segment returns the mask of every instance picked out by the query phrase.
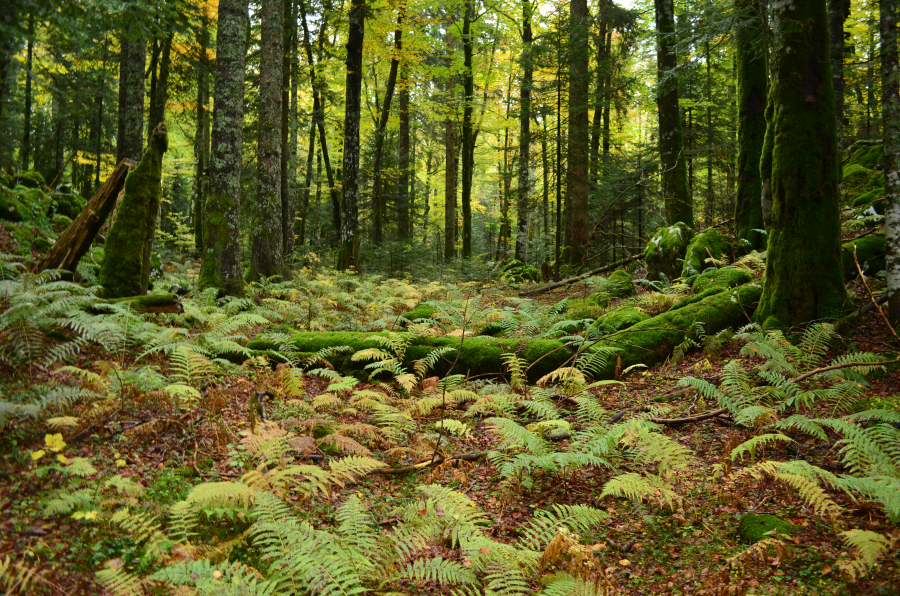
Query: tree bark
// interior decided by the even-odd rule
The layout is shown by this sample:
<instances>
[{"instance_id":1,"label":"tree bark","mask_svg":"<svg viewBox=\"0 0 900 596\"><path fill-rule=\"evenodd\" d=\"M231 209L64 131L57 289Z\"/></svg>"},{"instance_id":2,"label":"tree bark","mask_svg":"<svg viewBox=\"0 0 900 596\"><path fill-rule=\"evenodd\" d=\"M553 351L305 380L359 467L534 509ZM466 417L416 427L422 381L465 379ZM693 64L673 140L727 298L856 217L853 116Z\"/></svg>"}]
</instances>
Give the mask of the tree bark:
<instances>
[{"instance_id":1,"label":"tree bark","mask_svg":"<svg viewBox=\"0 0 900 596\"><path fill-rule=\"evenodd\" d=\"M851 0L828 0L828 24L830 40L830 47L829 51L832 70L832 78L835 98L836 118L836 132L839 163L842 154L843 142L844 98L844 78L843 69L845 37L844 32L844 23L849 16ZM841 172L839 171L838 175L841 180Z\"/></svg>"},{"instance_id":2,"label":"tree bark","mask_svg":"<svg viewBox=\"0 0 900 596\"><path fill-rule=\"evenodd\" d=\"M28 24L28 35L26 51L26 61L25 74L26 78L24 104L23 133L23 139L21 153L21 162L23 170L28 170L30 162L31 140L30 141L31 127L32 97L33 46L34 48L34 19L33 14L30 14Z\"/></svg>"},{"instance_id":3,"label":"tree bark","mask_svg":"<svg viewBox=\"0 0 900 596\"><path fill-rule=\"evenodd\" d=\"M296 0L291 0L291 26L290 65L291 72L290 107L290 135L289 184L293 199L293 206L294 212L291 216L291 232L297 236L291 238L292 248L294 244L304 245L308 210L308 193L305 197L305 203L301 200L298 206L298 198L299 120L298 100L299 72L298 5ZM296 208L300 208L300 218L296 217Z\"/></svg>"},{"instance_id":4,"label":"tree bark","mask_svg":"<svg viewBox=\"0 0 900 596\"><path fill-rule=\"evenodd\" d=\"M464 89L464 98L462 132L462 239L462 256L466 259L470 258L472 252L471 223L471 205L474 164L473 103L474 102L473 35L471 29L471 21L474 8L472 0L465 0L464 7L464 21L462 35L464 59L463 85Z\"/></svg>"},{"instance_id":5,"label":"tree bark","mask_svg":"<svg viewBox=\"0 0 900 596\"><path fill-rule=\"evenodd\" d=\"M171 31L166 34L166 36L160 48L158 62L158 73L155 87L150 102L150 106L148 116L148 136L157 126L165 121L165 110L168 98L168 84L171 61L171 48L175 32Z\"/></svg>"},{"instance_id":6,"label":"tree bark","mask_svg":"<svg viewBox=\"0 0 900 596\"><path fill-rule=\"evenodd\" d=\"M210 121L209 112L209 60L208 56L209 36L209 28L208 17L204 14L201 18L201 23L197 33L199 49L197 76L197 124L194 150L195 166L193 208L193 217L195 240L195 248L200 252L203 247L202 229L203 215L203 208L206 198L209 182L207 172L209 164Z\"/></svg>"},{"instance_id":7,"label":"tree bark","mask_svg":"<svg viewBox=\"0 0 900 596\"><path fill-rule=\"evenodd\" d=\"M446 65L448 72L445 81L445 88L447 96L448 113L445 118L445 200L444 253L445 259L451 259L456 256L457 194L456 129L454 102L454 78L449 72L452 65L452 56L454 49L454 38L448 27Z\"/></svg>"},{"instance_id":8,"label":"tree bark","mask_svg":"<svg viewBox=\"0 0 900 596\"><path fill-rule=\"evenodd\" d=\"M362 60L364 33L365 0L351 0L347 45L344 133L342 180L343 184L343 198L341 207L340 250L338 261L338 269L343 270L358 266L359 245L358 228L359 174Z\"/></svg>"},{"instance_id":9,"label":"tree bark","mask_svg":"<svg viewBox=\"0 0 900 596\"><path fill-rule=\"evenodd\" d=\"M884 170L886 207L885 212L887 290L889 297L888 315L891 321L900 321L900 67L898 61L896 16L898 7L898 0L880 0L881 63L882 83L882 113L884 149Z\"/></svg>"},{"instance_id":10,"label":"tree bark","mask_svg":"<svg viewBox=\"0 0 900 596\"><path fill-rule=\"evenodd\" d=\"M380 245L383 241L383 223L385 208L385 203L382 190L383 186L382 175L385 134L390 115L392 100L396 84L402 45L402 30L403 10L401 6L397 21L397 28L394 33L393 55L390 66L390 70L375 136L375 149L373 171L373 186L372 190L373 212L373 239L376 245Z\"/></svg>"},{"instance_id":11,"label":"tree bark","mask_svg":"<svg viewBox=\"0 0 900 596\"><path fill-rule=\"evenodd\" d=\"M404 65L402 69L400 85L399 112L398 165L399 169L398 180L398 237L403 241L409 240L411 233L411 204L410 181L411 175L410 130L410 97L408 67ZM415 182L414 175L412 181L413 186Z\"/></svg>"},{"instance_id":12,"label":"tree bark","mask_svg":"<svg viewBox=\"0 0 900 596\"><path fill-rule=\"evenodd\" d=\"M827 12L824 0L811 0L803 3L775 3L775 50L772 63L772 87L769 100L778 107L769 126L772 139L772 228L769 236L764 290L756 317L766 327L788 326L837 315L843 307L846 295L840 257L840 201L837 172L841 165L837 158L835 108L829 57Z\"/></svg>"},{"instance_id":13,"label":"tree bark","mask_svg":"<svg viewBox=\"0 0 900 596\"><path fill-rule=\"evenodd\" d=\"M289 277L290 270L287 264L294 249L294 221L296 213L296 206L294 202L292 178L293 174L292 149L296 136L292 136L291 117L291 60L294 37L293 33L296 29L296 19L293 13L293 0L283 0L282 46L281 129L281 178L280 182L282 245L281 249L284 262L283 269L285 278Z\"/></svg>"},{"instance_id":14,"label":"tree bark","mask_svg":"<svg viewBox=\"0 0 900 596\"><path fill-rule=\"evenodd\" d=\"M123 160L113 171L103 185L95 194L81 212L59 237L53 246L37 265L36 271L40 272L49 269L59 269L74 272L83 256L89 249L94 239L109 215L119 194L124 186L127 175L136 166L132 160Z\"/></svg>"},{"instance_id":15,"label":"tree bark","mask_svg":"<svg viewBox=\"0 0 900 596\"><path fill-rule=\"evenodd\" d=\"M762 202L762 182L760 167L766 128L767 67L764 50L765 23L757 0L736 0L736 8L743 19L737 34L736 55L737 66L738 134L737 191L735 209L735 229L739 237L746 241L746 249L765 249L765 238L761 233L752 231L764 229Z\"/></svg>"},{"instance_id":16,"label":"tree bark","mask_svg":"<svg viewBox=\"0 0 900 596\"><path fill-rule=\"evenodd\" d=\"M570 263L580 263L585 250L589 235L588 216L588 204L589 124L588 116L589 96L589 70L588 66L589 50L588 34L590 17L586 0L572 0L570 7L569 95L568 150L568 166L566 176L567 200L571 215L572 234L568 247Z\"/></svg>"},{"instance_id":17,"label":"tree bark","mask_svg":"<svg viewBox=\"0 0 900 596\"><path fill-rule=\"evenodd\" d=\"M120 55L117 151L117 162L127 159L140 160L143 150L144 84L144 75L146 59L146 41L143 37L141 23L131 19L122 32L120 41L121 49ZM135 4L135 0L131 0L130 4Z\"/></svg>"},{"instance_id":18,"label":"tree bark","mask_svg":"<svg viewBox=\"0 0 900 596\"><path fill-rule=\"evenodd\" d=\"M245 35L247 19L247 0L219 0L216 48L217 48L212 127L212 150L209 162L209 188L203 211L203 241L202 260L199 284L202 289L213 287L228 295L241 296L243 287L240 254L240 210L245 66Z\"/></svg>"},{"instance_id":19,"label":"tree bark","mask_svg":"<svg viewBox=\"0 0 900 596\"><path fill-rule=\"evenodd\" d=\"M681 221L692 228L694 224L692 201L688 191L686 165L682 128L678 102L679 102L674 10L673 0L655 0L657 39L658 88L657 93L659 121L659 143L662 172L662 188L666 209L666 220L669 226Z\"/></svg>"},{"instance_id":20,"label":"tree bark","mask_svg":"<svg viewBox=\"0 0 900 596\"><path fill-rule=\"evenodd\" d=\"M520 59L523 76L520 86L520 128L518 174L517 229L515 252L516 258L525 261L527 257L527 245L529 226L529 200L532 187L530 177L531 111L531 90L533 82L533 63L531 55L532 34L531 17L532 7L531 0L522 0L523 31L522 33L523 51Z\"/></svg>"},{"instance_id":21,"label":"tree bark","mask_svg":"<svg viewBox=\"0 0 900 596\"><path fill-rule=\"evenodd\" d=\"M259 133L257 153L257 195L251 218L251 267L250 278L254 280L276 276L284 277L281 180L282 182L283 63L284 53L283 40L284 0L263 0L261 7L261 26L259 112Z\"/></svg>"}]
</instances>

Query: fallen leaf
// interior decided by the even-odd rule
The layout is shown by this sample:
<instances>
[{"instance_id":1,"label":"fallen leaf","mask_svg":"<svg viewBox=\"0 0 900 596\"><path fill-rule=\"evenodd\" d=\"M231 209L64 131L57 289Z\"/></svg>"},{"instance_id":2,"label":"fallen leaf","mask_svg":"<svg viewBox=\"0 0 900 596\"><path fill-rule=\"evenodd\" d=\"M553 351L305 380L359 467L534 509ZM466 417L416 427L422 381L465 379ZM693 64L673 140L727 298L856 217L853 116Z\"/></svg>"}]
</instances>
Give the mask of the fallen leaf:
<instances>
[{"instance_id":1,"label":"fallen leaf","mask_svg":"<svg viewBox=\"0 0 900 596\"><path fill-rule=\"evenodd\" d=\"M631 562L627 559L623 559L618 562L620 566L626 567L630 566Z\"/></svg>"}]
</instances>

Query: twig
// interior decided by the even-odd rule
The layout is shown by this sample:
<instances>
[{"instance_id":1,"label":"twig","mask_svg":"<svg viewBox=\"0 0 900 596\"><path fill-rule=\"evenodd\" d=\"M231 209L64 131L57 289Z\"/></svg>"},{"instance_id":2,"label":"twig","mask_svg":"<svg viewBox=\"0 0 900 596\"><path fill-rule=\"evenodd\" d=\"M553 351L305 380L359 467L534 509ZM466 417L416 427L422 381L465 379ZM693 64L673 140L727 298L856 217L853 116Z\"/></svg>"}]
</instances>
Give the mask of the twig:
<instances>
[{"instance_id":1,"label":"twig","mask_svg":"<svg viewBox=\"0 0 900 596\"><path fill-rule=\"evenodd\" d=\"M854 244L853 249L854 260L858 273L871 300L875 305L875 307L881 316L888 328L896 339L900 340L900 337L889 321L887 317L873 295L859 264L857 256L857 246Z\"/></svg>"},{"instance_id":2,"label":"twig","mask_svg":"<svg viewBox=\"0 0 900 596\"><path fill-rule=\"evenodd\" d=\"M440 456L429 461L425 461L415 464L398 468L378 468L369 472L369 474L381 474L385 475L406 473L423 469L449 461L461 460L464 461L475 461L486 456L489 451L475 451L446 457Z\"/></svg>"},{"instance_id":3,"label":"twig","mask_svg":"<svg viewBox=\"0 0 900 596\"><path fill-rule=\"evenodd\" d=\"M555 289L607 271L628 263L638 260L643 257L643 253L638 253L617 262L586 273L538 288L522 292L520 296L525 297L538 295Z\"/></svg>"}]
</instances>

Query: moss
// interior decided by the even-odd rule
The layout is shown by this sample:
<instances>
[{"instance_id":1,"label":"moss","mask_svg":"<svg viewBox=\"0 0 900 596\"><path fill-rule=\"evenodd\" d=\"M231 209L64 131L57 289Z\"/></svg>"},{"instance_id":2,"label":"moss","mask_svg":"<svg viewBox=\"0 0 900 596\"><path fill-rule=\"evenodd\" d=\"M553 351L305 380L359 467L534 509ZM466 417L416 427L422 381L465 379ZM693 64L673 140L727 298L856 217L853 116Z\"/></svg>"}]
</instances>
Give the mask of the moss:
<instances>
[{"instance_id":1,"label":"moss","mask_svg":"<svg viewBox=\"0 0 900 596\"><path fill-rule=\"evenodd\" d=\"M112 298L145 294L149 284L150 251L155 231L161 196L161 177L163 156L167 149L167 135L164 125L160 125L152 134L150 144L140 163L125 179L124 196L106 240L105 257L101 267L100 280L105 298Z\"/></svg>"},{"instance_id":2,"label":"moss","mask_svg":"<svg viewBox=\"0 0 900 596\"><path fill-rule=\"evenodd\" d=\"M755 543L768 537L767 533L773 531L779 534L790 534L797 531L798 527L775 516L767 514L746 514L741 517L739 524L739 534L746 542Z\"/></svg>"},{"instance_id":3,"label":"moss","mask_svg":"<svg viewBox=\"0 0 900 596\"><path fill-rule=\"evenodd\" d=\"M733 289L716 293L699 301L645 320L610 338L601 340L592 346L590 350L611 349L621 357L623 367L642 363L650 366L665 360L673 351L695 329L695 323L701 323L707 334L714 334L724 329L738 327L747 323L762 292L762 285L756 281ZM601 378L613 378L616 361L614 357L609 359L609 363Z\"/></svg>"},{"instance_id":4,"label":"moss","mask_svg":"<svg viewBox=\"0 0 900 596\"><path fill-rule=\"evenodd\" d=\"M52 247L54 243L50 240L46 238L42 237L35 238L33 243L35 248L40 252L44 252L48 251Z\"/></svg>"},{"instance_id":5,"label":"moss","mask_svg":"<svg viewBox=\"0 0 900 596\"><path fill-rule=\"evenodd\" d=\"M107 301L112 303L121 302L127 302L139 308L159 307L168 306L175 304L177 300L177 295L169 293L164 293L160 294L154 294L110 299Z\"/></svg>"},{"instance_id":6,"label":"moss","mask_svg":"<svg viewBox=\"0 0 900 596\"><path fill-rule=\"evenodd\" d=\"M858 164L849 164L843 168L843 184L848 196L852 196L874 190L884 186L884 173L870 169Z\"/></svg>"},{"instance_id":7,"label":"moss","mask_svg":"<svg viewBox=\"0 0 900 596\"><path fill-rule=\"evenodd\" d=\"M871 205L877 214L882 215L884 214L885 203L884 199L885 195L885 187L879 187L865 192L852 201L851 205L855 208L864 208Z\"/></svg>"},{"instance_id":8,"label":"moss","mask_svg":"<svg viewBox=\"0 0 900 596\"><path fill-rule=\"evenodd\" d=\"M414 308L406 313L404 312L402 316L410 320L423 319L430 319L435 311L434 308L423 304L419 304Z\"/></svg>"},{"instance_id":9,"label":"moss","mask_svg":"<svg viewBox=\"0 0 900 596\"><path fill-rule=\"evenodd\" d=\"M841 250L841 256L844 279L854 279L858 274L856 263L858 259L861 268L865 274L873 274L886 268L885 256L886 252L885 235L881 233L867 236L843 244ZM854 245L856 247L856 261L854 258Z\"/></svg>"},{"instance_id":10,"label":"moss","mask_svg":"<svg viewBox=\"0 0 900 596\"><path fill-rule=\"evenodd\" d=\"M0 219L18 222L24 221L28 217L29 211L21 202L18 195L11 191L4 189L0 189Z\"/></svg>"},{"instance_id":11,"label":"moss","mask_svg":"<svg viewBox=\"0 0 900 596\"><path fill-rule=\"evenodd\" d=\"M13 184L23 186L27 188L36 189L46 187L46 183L42 175L38 172L31 170L23 172L13 177Z\"/></svg>"},{"instance_id":12,"label":"moss","mask_svg":"<svg viewBox=\"0 0 900 596\"><path fill-rule=\"evenodd\" d=\"M64 230L72 223L72 219L64 215L56 213L52 216L51 223L55 231L60 232Z\"/></svg>"},{"instance_id":13,"label":"moss","mask_svg":"<svg viewBox=\"0 0 900 596\"><path fill-rule=\"evenodd\" d=\"M680 221L673 225L661 228L652 236L645 249L645 258L647 265L647 277L652 281L658 281L660 274L664 274L671 281L679 276L682 268L680 261L684 256L687 248L693 236L692 229Z\"/></svg>"},{"instance_id":14,"label":"moss","mask_svg":"<svg viewBox=\"0 0 900 596\"><path fill-rule=\"evenodd\" d=\"M635 285L631 274L623 270L619 269L611 273L607 278L607 286L606 290L609 295L616 298L631 296L635 293Z\"/></svg>"},{"instance_id":15,"label":"moss","mask_svg":"<svg viewBox=\"0 0 900 596\"><path fill-rule=\"evenodd\" d=\"M731 255L732 243L730 238L722 234L712 227L698 234L693 238L688 246L684 256L684 263L681 274L683 277L704 271L708 267L712 266L705 261L711 256L717 259L721 259L723 255L727 258Z\"/></svg>"},{"instance_id":16,"label":"moss","mask_svg":"<svg viewBox=\"0 0 900 596\"><path fill-rule=\"evenodd\" d=\"M569 319L595 319L602 315L608 302L608 297L604 301L604 297L598 293L586 299L581 299L571 300L567 302L566 317Z\"/></svg>"},{"instance_id":17,"label":"moss","mask_svg":"<svg viewBox=\"0 0 900 596\"><path fill-rule=\"evenodd\" d=\"M693 287L693 293L698 294L713 289L722 290L736 287L750 282L752 279L751 275L744 269L730 268L722 268L708 271L700 275L694 280Z\"/></svg>"},{"instance_id":18,"label":"moss","mask_svg":"<svg viewBox=\"0 0 900 596\"><path fill-rule=\"evenodd\" d=\"M572 356L562 342L557 340L504 339L484 337L467 337L463 340L458 337L443 336L430 338L416 338L407 350L405 364L411 368L412 361L423 358L436 348L445 347L461 348L458 361L452 372L456 374L481 375L500 374L503 369L502 354L516 352L530 364L540 360L527 374L532 382L561 366ZM382 346L371 338L376 333L338 332L300 332L291 337L293 344L298 351L314 353L324 348L346 345L351 347L353 351ZM344 374L355 374L360 378L367 378L368 374L362 371L367 362L353 362L348 354L335 357L333 364ZM455 352L440 361L434 372L439 375L446 375L457 356ZM254 341L247 346L263 346Z\"/></svg>"},{"instance_id":19,"label":"moss","mask_svg":"<svg viewBox=\"0 0 900 596\"><path fill-rule=\"evenodd\" d=\"M55 214L60 214L73 219L78 216L87 204L87 201L79 195L72 193L60 193L52 195L48 213L51 217Z\"/></svg>"},{"instance_id":20,"label":"moss","mask_svg":"<svg viewBox=\"0 0 900 596\"><path fill-rule=\"evenodd\" d=\"M597 325L603 325L616 331L626 329L636 324L651 318L647 315L635 308L630 306L625 306L613 310L601 316L597 321Z\"/></svg>"},{"instance_id":21,"label":"moss","mask_svg":"<svg viewBox=\"0 0 900 596\"><path fill-rule=\"evenodd\" d=\"M859 165L873 170L878 165L883 164L884 156L884 147L882 143L878 145L863 145L858 148L849 159L847 164L844 168L845 172L849 165Z\"/></svg>"}]
</instances>

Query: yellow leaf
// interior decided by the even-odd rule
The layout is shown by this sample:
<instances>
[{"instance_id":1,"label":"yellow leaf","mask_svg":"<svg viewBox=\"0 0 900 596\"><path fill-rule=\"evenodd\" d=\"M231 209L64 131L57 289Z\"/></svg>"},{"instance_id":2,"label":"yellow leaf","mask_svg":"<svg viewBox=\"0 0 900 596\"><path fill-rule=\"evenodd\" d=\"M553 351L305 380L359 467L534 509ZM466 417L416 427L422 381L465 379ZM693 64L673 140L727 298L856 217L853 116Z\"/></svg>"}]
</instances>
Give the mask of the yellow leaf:
<instances>
[{"instance_id":1,"label":"yellow leaf","mask_svg":"<svg viewBox=\"0 0 900 596\"><path fill-rule=\"evenodd\" d=\"M118 468L121 468L126 466L126 461L123 459L118 459L115 461L117 469Z\"/></svg>"},{"instance_id":2,"label":"yellow leaf","mask_svg":"<svg viewBox=\"0 0 900 596\"><path fill-rule=\"evenodd\" d=\"M45 443L48 449L57 453L67 446L63 439L61 433L52 434L46 434L45 439Z\"/></svg>"},{"instance_id":3,"label":"yellow leaf","mask_svg":"<svg viewBox=\"0 0 900 596\"><path fill-rule=\"evenodd\" d=\"M67 464L69 460L63 455L61 454L57 454L57 460L62 464Z\"/></svg>"},{"instance_id":4,"label":"yellow leaf","mask_svg":"<svg viewBox=\"0 0 900 596\"><path fill-rule=\"evenodd\" d=\"M630 566L631 562L627 559L623 559L619 561L619 565L625 567L626 567Z\"/></svg>"},{"instance_id":5,"label":"yellow leaf","mask_svg":"<svg viewBox=\"0 0 900 596\"><path fill-rule=\"evenodd\" d=\"M36 461L42 458L46 453L47 452L43 450L39 450L31 453L31 458Z\"/></svg>"}]
</instances>

